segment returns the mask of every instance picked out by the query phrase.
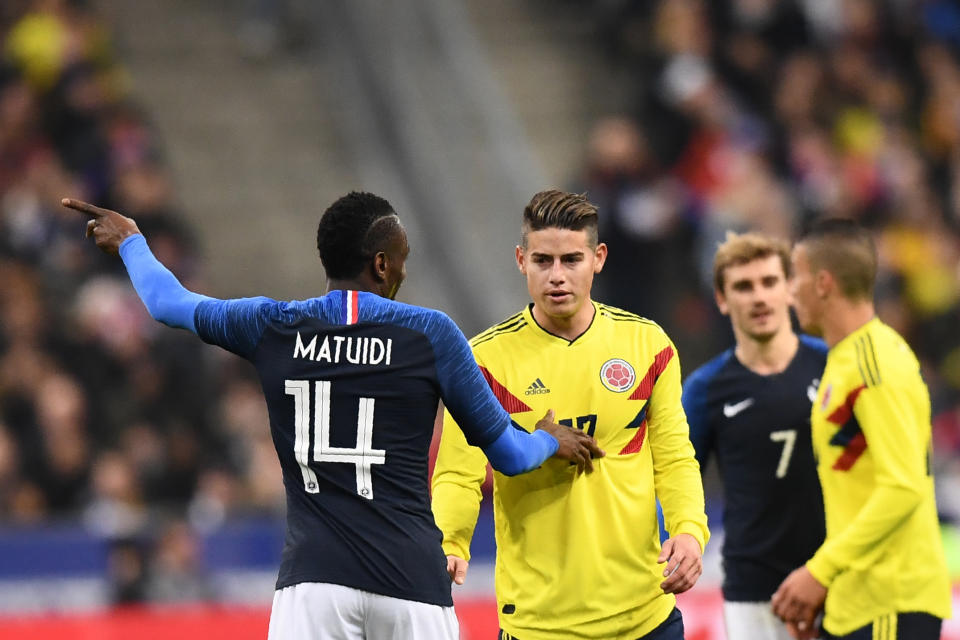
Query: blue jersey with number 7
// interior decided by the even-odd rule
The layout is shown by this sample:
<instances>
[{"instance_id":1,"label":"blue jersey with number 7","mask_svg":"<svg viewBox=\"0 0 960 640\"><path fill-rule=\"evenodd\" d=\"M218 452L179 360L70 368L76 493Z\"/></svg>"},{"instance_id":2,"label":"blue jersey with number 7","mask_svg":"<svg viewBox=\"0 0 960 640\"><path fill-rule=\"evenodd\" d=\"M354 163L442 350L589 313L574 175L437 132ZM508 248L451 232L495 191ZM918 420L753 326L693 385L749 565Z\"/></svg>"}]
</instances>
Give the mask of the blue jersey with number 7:
<instances>
[{"instance_id":1,"label":"blue jersey with number 7","mask_svg":"<svg viewBox=\"0 0 960 640\"><path fill-rule=\"evenodd\" d=\"M759 602L769 600L788 573L808 560L824 540L825 525L822 496L811 444L810 414L826 359L827 346L821 340L800 335L798 350L784 371L763 376L742 365L732 347L692 373L684 383L682 400L690 428L690 437L703 470L712 455L718 462L724 497L723 592L725 600L733 602Z\"/></svg>"}]
</instances>

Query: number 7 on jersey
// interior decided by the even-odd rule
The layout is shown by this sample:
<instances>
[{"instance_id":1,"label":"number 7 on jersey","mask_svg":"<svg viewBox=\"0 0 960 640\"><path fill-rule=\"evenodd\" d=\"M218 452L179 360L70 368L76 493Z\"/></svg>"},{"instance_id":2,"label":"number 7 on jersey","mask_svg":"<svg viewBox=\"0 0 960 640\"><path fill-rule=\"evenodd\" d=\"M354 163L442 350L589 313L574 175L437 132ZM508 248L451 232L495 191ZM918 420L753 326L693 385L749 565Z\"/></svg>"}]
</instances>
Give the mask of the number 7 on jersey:
<instances>
[{"instance_id":1,"label":"number 7 on jersey","mask_svg":"<svg viewBox=\"0 0 960 640\"><path fill-rule=\"evenodd\" d=\"M781 452L780 460L776 472L776 477L781 478L785 477L787 472L794 448L797 432L795 429L770 432L770 439L775 442L783 442L783 448Z\"/></svg>"},{"instance_id":2,"label":"number 7 on jersey","mask_svg":"<svg viewBox=\"0 0 960 640\"><path fill-rule=\"evenodd\" d=\"M313 413L313 462L354 463L356 470L357 494L367 499L373 499L372 475L371 469L373 464L384 464L386 451L372 448L373 425L375 398L360 398L357 421L357 440L354 448L334 447L330 446L330 411L331 383L327 381L315 381L315 409ZM301 468L305 489L309 493L319 493L319 487L315 472L309 467L310 415L309 380L285 380L285 393L294 397L295 458Z\"/></svg>"}]
</instances>

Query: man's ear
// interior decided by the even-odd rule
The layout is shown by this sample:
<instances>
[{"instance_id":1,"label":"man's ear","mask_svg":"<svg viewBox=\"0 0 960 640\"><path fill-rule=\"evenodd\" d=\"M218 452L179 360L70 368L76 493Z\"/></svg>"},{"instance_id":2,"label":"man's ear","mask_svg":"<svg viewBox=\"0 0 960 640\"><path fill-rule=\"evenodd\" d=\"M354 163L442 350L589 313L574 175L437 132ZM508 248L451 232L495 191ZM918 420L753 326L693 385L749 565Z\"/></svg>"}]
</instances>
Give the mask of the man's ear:
<instances>
[{"instance_id":1,"label":"man's ear","mask_svg":"<svg viewBox=\"0 0 960 640\"><path fill-rule=\"evenodd\" d=\"M595 256L594 273L599 274L602 270L608 254L608 249L606 243L599 243L595 250Z\"/></svg>"},{"instance_id":2,"label":"man's ear","mask_svg":"<svg viewBox=\"0 0 960 640\"><path fill-rule=\"evenodd\" d=\"M836 281L832 273L824 269L819 269L814 277L814 289L819 298L826 298L833 292L836 287Z\"/></svg>"},{"instance_id":3,"label":"man's ear","mask_svg":"<svg viewBox=\"0 0 960 640\"><path fill-rule=\"evenodd\" d=\"M714 289L714 295L717 306L722 315L729 315L729 308L726 302L726 298L722 291Z\"/></svg>"},{"instance_id":4,"label":"man's ear","mask_svg":"<svg viewBox=\"0 0 960 640\"><path fill-rule=\"evenodd\" d=\"M517 245L515 249L515 257L518 268L520 272L526 275L526 266L525 257L523 249L520 245Z\"/></svg>"},{"instance_id":5,"label":"man's ear","mask_svg":"<svg viewBox=\"0 0 960 640\"><path fill-rule=\"evenodd\" d=\"M372 274L377 282L385 282L388 268L389 259L384 251L378 251L375 255L372 261L372 266L373 274Z\"/></svg>"}]
</instances>

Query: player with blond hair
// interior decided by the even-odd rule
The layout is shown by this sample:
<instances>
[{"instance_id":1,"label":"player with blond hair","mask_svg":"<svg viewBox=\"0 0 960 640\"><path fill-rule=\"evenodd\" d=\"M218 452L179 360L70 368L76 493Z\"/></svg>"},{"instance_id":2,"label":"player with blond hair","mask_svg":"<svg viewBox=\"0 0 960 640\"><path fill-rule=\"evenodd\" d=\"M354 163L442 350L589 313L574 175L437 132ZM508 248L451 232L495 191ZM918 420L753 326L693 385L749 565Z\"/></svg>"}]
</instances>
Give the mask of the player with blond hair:
<instances>
[{"instance_id":1,"label":"player with blond hair","mask_svg":"<svg viewBox=\"0 0 960 640\"><path fill-rule=\"evenodd\" d=\"M714 260L714 294L719 310L730 319L736 344L693 372L684 383L683 401L691 430L691 438L703 469L712 455L717 461L723 485L723 570L724 617L728 639L788 640L788 629L771 611L769 599L789 572L812 554L824 538L823 503L810 440L810 412L826 359L826 345L818 339L796 334L790 325L788 280L790 275L789 245L758 233L730 234L717 249Z\"/></svg>"}]
</instances>

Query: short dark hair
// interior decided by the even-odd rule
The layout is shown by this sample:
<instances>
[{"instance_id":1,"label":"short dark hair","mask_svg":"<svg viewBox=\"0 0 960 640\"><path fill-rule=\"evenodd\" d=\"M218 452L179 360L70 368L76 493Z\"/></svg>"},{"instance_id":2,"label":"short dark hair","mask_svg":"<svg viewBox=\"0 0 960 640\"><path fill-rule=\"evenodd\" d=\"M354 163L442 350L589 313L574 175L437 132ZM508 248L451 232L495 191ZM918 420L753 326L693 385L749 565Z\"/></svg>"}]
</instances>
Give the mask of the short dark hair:
<instances>
[{"instance_id":1,"label":"short dark hair","mask_svg":"<svg viewBox=\"0 0 960 640\"><path fill-rule=\"evenodd\" d=\"M872 300L878 265L877 250L872 236L869 231L853 220L837 218L828 218L816 222L799 238L798 243L805 246L811 270L815 272L822 269L828 271L836 280L844 297L853 300Z\"/></svg>"},{"instance_id":2,"label":"short dark hair","mask_svg":"<svg viewBox=\"0 0 960 640\"><path fill-rule=\"evenodd\" d=\"M523 211L522 234L522 246L527 247L527 236L528 232L551 228L569 229L575 231L586 230L588 245L595 249L598 243L598 207L588 201L585 194L579 194L555 190L547 190L535 194Z\"/></svg>"},{"instance_id":3,"label":"short dark hair","mask_svg":"<svg viewBox=\"0 0 960 640\"><path fill-rule=\"evenodd\" d=\"M387 200L368 192L351 192L337 200L327 208L320 220L317 231L317 246L320 258L328 277L340 279L356 277L379 250L383 250L400 224L393 208Z\"/></svg>"}]
</instances>

